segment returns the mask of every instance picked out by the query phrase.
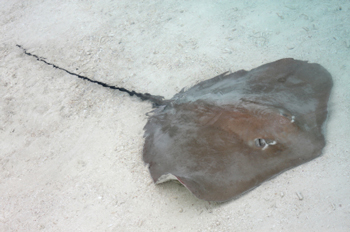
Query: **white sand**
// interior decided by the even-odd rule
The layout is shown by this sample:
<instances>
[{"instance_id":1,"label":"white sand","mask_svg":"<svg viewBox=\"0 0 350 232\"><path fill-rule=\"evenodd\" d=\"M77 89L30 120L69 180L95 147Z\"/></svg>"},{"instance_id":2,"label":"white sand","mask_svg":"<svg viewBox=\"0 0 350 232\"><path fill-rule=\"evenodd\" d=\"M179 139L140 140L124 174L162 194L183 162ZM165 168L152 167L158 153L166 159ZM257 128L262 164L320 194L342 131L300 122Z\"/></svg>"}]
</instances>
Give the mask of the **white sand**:
<instances>
[{"instance_id":1,"label":"white sand","mask_svg":"<svg viewBox=\"0 0 350 232\"><path fill-rule=\"evenodd\" d=\"M350 160L349 156L350 112L350 4L348 0L328 1L229 1L135 1L129 0L107 1L4 1L0 1L0 176L0 231L350 231ZM250 69L280 58L291 57L321 64L333 74L334 86L330 101L330 118L327 124L327 144L322 157L282 174L240 198L221 205L196 199L186 188L172 182L155 187L142 160L143 130L151 104L117 91L108 90L55 69L23 54L16 44L24 46L29 51L71 71L105 82L138 91L171 97L180 90L228 70Z\"/></svg>"}]
</instances>

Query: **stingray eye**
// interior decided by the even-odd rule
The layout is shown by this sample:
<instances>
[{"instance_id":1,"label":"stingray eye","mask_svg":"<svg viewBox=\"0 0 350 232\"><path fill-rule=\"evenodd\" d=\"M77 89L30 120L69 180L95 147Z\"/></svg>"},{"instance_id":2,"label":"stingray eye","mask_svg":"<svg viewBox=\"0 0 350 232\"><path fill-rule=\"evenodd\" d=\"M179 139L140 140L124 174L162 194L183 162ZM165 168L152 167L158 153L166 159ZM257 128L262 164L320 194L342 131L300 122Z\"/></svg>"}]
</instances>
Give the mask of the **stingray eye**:
<instances>
[{"instance_id":1,"label":"stingray eye","mask_svg":"<svg viewBox=\"0 0 350 232\"><path fill-rule=\"evenodd\" d=\"M262 147L262 148L266 146L267 145L265 140L260 138L256 138L258 139L255 139L255 143L257 147Z\"/></svg>"},{"instance_id":2,"label":"stingray eye","mask_svg":"<svg viewBox=\"0 0 350 232\"><path fill-rule=\"evenodd\" d=\"M293 115L282 112L280 115L287 118L291 120L291 122L292 124L295 120L295 116Z\"/></svg>"}]
</instances>

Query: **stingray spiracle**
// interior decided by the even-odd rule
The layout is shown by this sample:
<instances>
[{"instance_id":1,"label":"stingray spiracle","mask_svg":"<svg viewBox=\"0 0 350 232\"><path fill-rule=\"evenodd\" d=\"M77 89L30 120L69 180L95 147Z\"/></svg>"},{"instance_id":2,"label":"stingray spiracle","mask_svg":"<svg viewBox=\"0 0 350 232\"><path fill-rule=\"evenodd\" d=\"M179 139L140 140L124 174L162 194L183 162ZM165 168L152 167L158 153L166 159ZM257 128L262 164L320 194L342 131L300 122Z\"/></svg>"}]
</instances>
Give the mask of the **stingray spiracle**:
<instances>
[{"instance_id":1,"label":"stingray spiracle","mask_svg":"<svg viewBox=\"0 0 350 232\"><path fill-rule=\"evenodd\" d=\"M275 145L276 143L276 141L269 139L265 139L267 140L260 138L256 138L255 140L255 144L257 147L261 147L263 149L261 150L265 150L269 145Z\"/></svg>"}]
</instances>

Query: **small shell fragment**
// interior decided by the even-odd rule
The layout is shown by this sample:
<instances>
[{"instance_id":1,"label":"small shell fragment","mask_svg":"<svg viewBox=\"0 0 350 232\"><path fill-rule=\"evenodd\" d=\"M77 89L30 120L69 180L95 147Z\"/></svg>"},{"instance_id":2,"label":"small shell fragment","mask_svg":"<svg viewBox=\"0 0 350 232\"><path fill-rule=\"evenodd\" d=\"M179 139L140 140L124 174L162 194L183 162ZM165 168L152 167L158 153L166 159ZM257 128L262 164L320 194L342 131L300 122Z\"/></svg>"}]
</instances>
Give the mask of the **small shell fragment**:
<instances>
[{"instance_id":1,"label":"small shell fragment","mask_svg":"<svg viewBox=\"0 0 350 232\"><path fill-rule=\"evenodd\" d=\"M298 198L300 201L303 200L303 196L301 192L296 192L296 194Z\"/></svg>"}]
</instances>

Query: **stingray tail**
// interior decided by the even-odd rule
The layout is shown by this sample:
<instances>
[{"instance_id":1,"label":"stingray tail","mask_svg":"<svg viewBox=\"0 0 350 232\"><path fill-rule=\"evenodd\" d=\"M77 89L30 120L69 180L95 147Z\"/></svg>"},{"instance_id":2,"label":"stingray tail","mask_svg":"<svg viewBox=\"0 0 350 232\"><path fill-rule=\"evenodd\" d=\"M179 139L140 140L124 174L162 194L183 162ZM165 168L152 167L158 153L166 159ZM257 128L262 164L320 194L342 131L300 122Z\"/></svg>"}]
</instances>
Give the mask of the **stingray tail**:
<instances>
[{"instance_id":1,"label":"stingray tail","mask_svg":"<svg viewBox=\"0 0 350 232\"><path fill-rule=\"evenodd\" d=\"M43 58L31 53L30 53L24 48L20 45L17 44L16 46L23 50L26 55L31 56L44 63L69 74L77 77L84 80L97 84L106 88L110 88L111 89L116 90L127 93L131 96L135 96L142 100L143 101L147 101L145 100L152 102L153 108L163 105L165 105L168 101L164 99L164 97L157 95L152 95L148 93L141 93L133 91L134 90L131 91L122 87L113 86L99 81L93 80L89 78L69 71L54 64L48 62Z\"/></svg>"}]
</instances>

